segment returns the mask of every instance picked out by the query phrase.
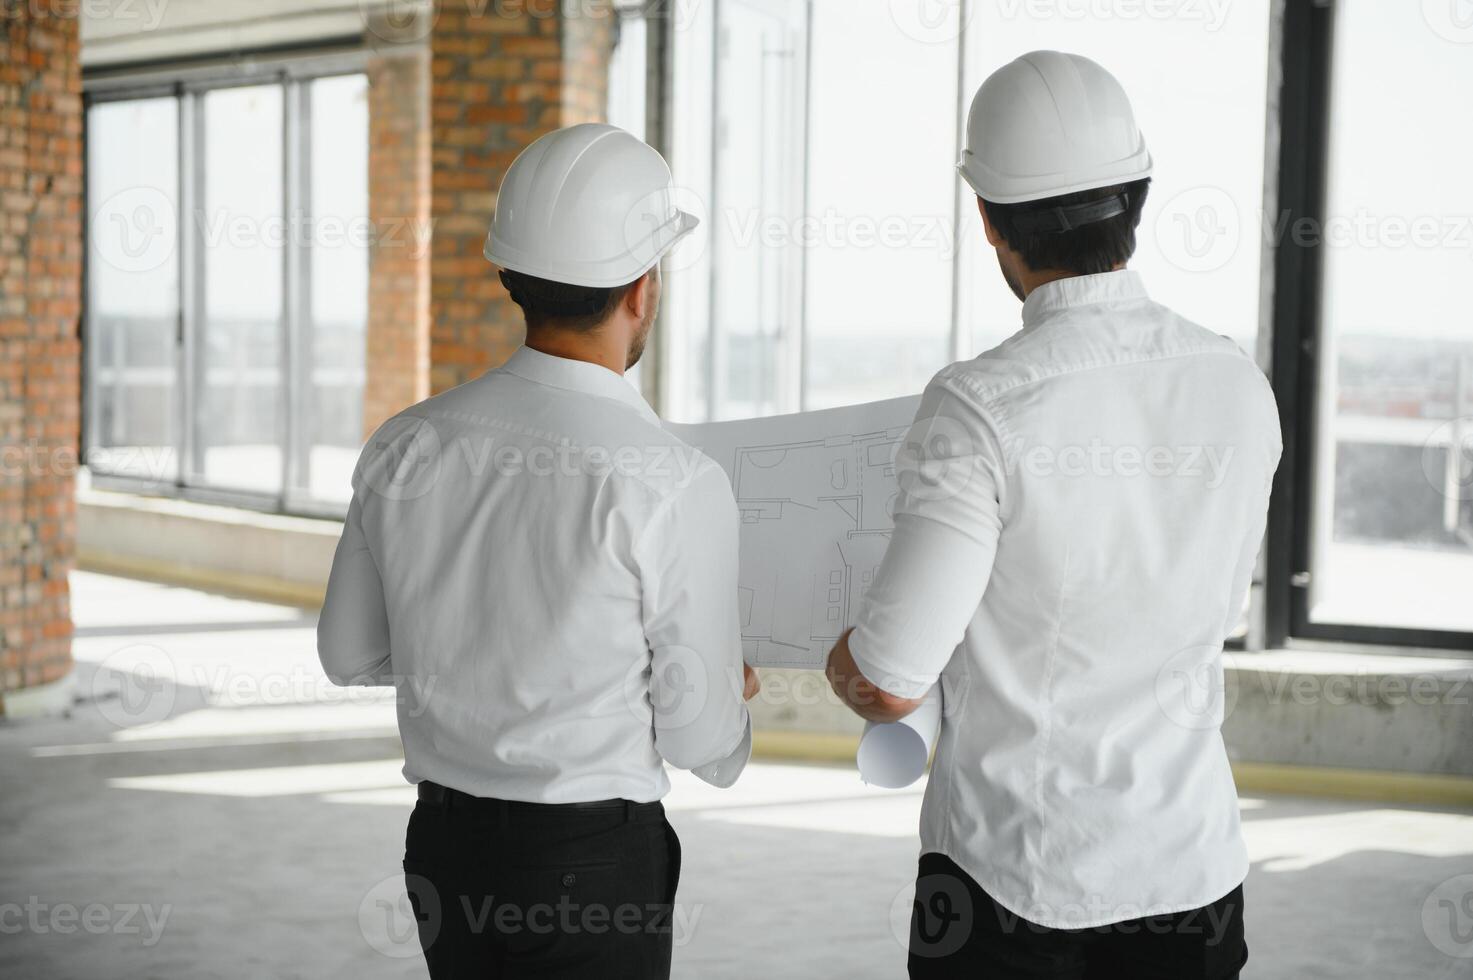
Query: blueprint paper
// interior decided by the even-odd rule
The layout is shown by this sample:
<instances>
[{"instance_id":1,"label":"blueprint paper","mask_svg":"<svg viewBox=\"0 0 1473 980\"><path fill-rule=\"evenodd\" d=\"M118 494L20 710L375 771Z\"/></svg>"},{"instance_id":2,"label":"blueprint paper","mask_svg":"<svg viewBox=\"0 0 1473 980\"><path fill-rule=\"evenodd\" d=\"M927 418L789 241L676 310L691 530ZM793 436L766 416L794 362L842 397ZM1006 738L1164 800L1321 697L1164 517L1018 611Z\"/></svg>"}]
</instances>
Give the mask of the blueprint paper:
<instances>
[{"instance_id":1,"label":"blueprint paper","mask_svg":"<svg viewBox=\"0 0 1473 980\"><path fill-rule=\"evenodd\" d=\"M739 598L745 660L755 666L822 669L832 646L853 621L888 544L893 525L892 508L897 489L894 458L920 404L917 396L785 416L689 425L667 424L668 430L721 465L729 477L741 516Z\"/></svg>"},{"instance_id":2,"label":"blueprint paper","mask_svg":"<svg viewBox=\"0 0 1473 980\"><path fill-rule=\"evenodd\" d=\"M916 709L898 722L881 724L867 722L857 750L856 763L863 782L886 788L898 789L911 785L923 775L939 734L943 713L942 689L939 684L931 689Z\"/></svg>"}]
</instances>

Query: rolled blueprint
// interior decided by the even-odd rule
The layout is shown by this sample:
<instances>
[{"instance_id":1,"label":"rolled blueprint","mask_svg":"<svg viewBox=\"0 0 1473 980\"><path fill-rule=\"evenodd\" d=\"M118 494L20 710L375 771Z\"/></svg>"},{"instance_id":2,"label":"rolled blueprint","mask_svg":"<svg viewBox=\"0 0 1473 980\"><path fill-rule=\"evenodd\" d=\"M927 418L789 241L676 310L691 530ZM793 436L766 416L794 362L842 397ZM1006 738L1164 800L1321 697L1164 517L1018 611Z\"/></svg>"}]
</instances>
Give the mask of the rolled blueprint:
<instances>
[{"instance_id":1,"label":"rolled blueprint","mask_svg":"<svg viewBox=\"0 0 1473 980\"><path fill-rule=\"evenodd\" d=\"M856 755L856 762L863 782L881 787L898 789L911 785L923 774L939 734L943 711L941 688L939 684L933 687L915 710L897 722L881 724L870 722L865 726Z\"/></svg>"}]
</instances>

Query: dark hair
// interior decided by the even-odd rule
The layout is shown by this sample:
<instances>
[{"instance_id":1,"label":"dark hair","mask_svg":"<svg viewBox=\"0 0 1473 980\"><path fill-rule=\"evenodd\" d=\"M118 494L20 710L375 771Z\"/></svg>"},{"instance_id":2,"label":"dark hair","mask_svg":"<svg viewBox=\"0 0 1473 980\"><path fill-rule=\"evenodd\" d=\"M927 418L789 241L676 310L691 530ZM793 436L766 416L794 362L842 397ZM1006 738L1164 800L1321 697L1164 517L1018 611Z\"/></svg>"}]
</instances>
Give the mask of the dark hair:
<instances>
[{"instance_id":1,"label":"dark hair","mask_svg":"<svg viewBox=\"0 0 1473 980\"><path fill-rule=\"evenodd\" d=\"M1135 251L1135 231L1140 219L1150 179L1144 178L1132 182L1087 190L1020 204L1000 204L983 200L989 222L1013 250L1034 270L1058 269L1084 275L1106 272L1126 262ZM1039 217L1054 209L1109 200L1116 195L1124 197L1123 213L1070 228L1067 221L1062 222L1066 230L1058 230L1060 221L1040 221Z\"/></svg>"},{"instance_id":2,"label":"dark hair","mask_svg":"<svg viewBox=\"0 0 1473 980\"><path fill-rule=\"evenodd\" d=\"M513 301L521 307L529 330L548 325L578 332L591 331L604 322L624 299L635 282L608 288L586 287L556 282L505 269L501 274L501 280L508 290Z\"/></svg>"}]
</instances>

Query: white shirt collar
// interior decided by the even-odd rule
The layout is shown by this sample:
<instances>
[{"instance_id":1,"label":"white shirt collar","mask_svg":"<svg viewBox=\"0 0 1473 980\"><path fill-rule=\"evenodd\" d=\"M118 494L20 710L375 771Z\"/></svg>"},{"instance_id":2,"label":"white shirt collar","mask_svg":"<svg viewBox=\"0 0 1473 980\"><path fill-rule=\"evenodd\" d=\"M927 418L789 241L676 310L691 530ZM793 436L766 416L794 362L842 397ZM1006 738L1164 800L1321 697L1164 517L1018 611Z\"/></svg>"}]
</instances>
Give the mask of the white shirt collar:
<instances>
[{"instance_id":1,"label":"white shirt collar","mask_svg":"<svg viewBox=\"0 0 1473 980\"><path fill-rule=\"evenodd\" d=\"M615 399L637 409L648 419L658 424L658 416L643 398L626 379L605 367L594 363L554 356L523 346L516 351L500 370L542 385Z\"/></svg>"},{"instance_id":2,"label":"white shirt collar","mask_svg":"<svg viewBox=\"0 0 1473 980\"><path fill-rule=\"evenodd\" d=\"M1144 299L1147 295L1139 273L1133 270L1123 269L1099 274L1076 276L1050 281L1035 288L1025 300L1022 311L1022 319L1025 326L1033 325L1047 313L1083 305Z\"/></svg>"}]
</instances>

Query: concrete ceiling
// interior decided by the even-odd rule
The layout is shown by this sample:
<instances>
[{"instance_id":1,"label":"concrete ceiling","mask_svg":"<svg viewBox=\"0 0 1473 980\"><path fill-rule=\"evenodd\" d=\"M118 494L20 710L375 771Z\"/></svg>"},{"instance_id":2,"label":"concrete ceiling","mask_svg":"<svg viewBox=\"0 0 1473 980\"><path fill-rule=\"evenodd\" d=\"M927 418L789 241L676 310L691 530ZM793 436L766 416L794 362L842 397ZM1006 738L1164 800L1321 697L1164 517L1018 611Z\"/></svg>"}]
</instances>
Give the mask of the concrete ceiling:
<instances>
[{"instance_id":1,"label":"concrete ceiling","mask_svg":"<svg viewBox=\"0 0 1473 980\"><path fill-rule=\"evenodd\" d=\"M89 68L264 48L362 34L369 15L387 8L399 13L429 0L81 0L81 53L84 66Z\"/></svg>"}]
</instances>

